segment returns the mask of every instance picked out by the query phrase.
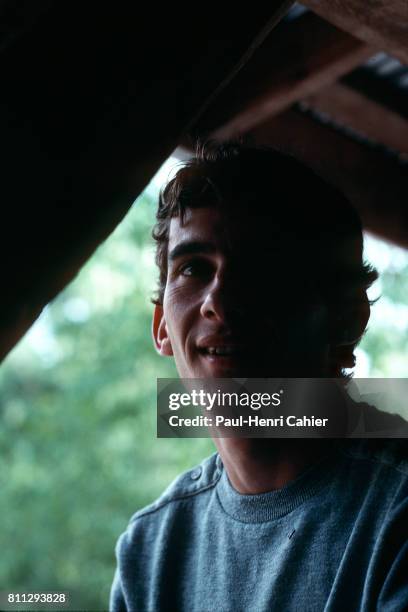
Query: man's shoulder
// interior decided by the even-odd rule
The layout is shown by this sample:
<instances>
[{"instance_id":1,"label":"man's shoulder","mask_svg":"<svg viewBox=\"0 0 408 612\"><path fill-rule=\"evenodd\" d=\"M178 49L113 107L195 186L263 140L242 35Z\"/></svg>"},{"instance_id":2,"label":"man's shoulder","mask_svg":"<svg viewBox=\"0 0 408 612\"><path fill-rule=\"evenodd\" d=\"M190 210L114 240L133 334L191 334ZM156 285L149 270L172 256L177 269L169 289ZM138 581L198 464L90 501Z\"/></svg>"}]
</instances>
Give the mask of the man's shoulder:
<instances>
[{"instance_id":1,"label":"man's shoulder","mask_svg":"<svg viewBox=\"0 0 408 612\"><path fill-rule=\"evenodd\" d=\"M193 498L213 488L218 481L221 475L221 465L218 454L219 453L215 453L204 460L198 465L180 474L165 490L156 500L147 506L137 511L130 519L130 524L143 517L155 514L176 502Z\"/></svg>"},{"instance_id":2,"label":"man's shoulder","mask_svg":"<svg viewBox=\"0 0 408 612\"><path fill-rule=\"evenodd\" d=\"M153 503L137 511L131 518L126 530L120 537L116 546L116 553L119 561L126 564L129 554L133 559L136 550L143 551L149 550L157 541L158 536L162 543L172 534L182 532L188 521L194 523L201 515L208 503L208 495L210 495L221 475L221 469L217 452L193 468L179 475Z\"/></svg>"},{"instance_id":3,"label":"man's shoulder","mask_svg":"<svg viewBox=\"0 0 408 612\"><path fill-rule=\"evenodd\" d=\"M358 462L365 462L369 461L374 467L388 469L402 476L408 477L408 439L388 439L365 439L345 440L341 447L342 452L349 458Z\"/></svg>"}]
</instances>

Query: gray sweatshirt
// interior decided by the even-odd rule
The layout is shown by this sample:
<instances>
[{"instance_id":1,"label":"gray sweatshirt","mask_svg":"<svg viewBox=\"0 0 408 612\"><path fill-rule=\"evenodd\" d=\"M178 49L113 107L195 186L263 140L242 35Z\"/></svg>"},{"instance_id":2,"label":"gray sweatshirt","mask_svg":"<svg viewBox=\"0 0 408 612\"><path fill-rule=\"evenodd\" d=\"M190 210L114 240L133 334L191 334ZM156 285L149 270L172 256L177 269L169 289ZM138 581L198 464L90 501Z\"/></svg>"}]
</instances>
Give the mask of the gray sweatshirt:
<instances>
[{"instance_id":1,"label":"gray sweatshirt","mask_svg":"<svg viewBox=\"0 0 408 612\"><path fill-rule=\"evenodd\" d=\"M116 545L117 569L112 587L110 606L112 612L124 611L221 612L364 611L399 612L408 609L408 444L406 440L356 440L334 442L332 453L282 489L258 495L240 495L231 485L219 455L213 455L197 467L179 476L157 501L135 514Z\"/></svg>"}]
</instances>

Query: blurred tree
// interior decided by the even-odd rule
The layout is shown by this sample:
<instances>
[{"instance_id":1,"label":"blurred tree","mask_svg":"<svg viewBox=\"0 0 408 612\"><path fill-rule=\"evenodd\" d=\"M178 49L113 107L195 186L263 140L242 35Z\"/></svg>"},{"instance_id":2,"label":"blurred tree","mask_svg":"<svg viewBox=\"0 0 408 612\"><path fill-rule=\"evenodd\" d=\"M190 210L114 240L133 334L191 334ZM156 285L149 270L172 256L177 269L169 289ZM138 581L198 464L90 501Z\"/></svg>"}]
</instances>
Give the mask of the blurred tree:
<instances>
[{"instance_id":1,"label":"blurred tree","mask_svg":"<svg viewBox=\"0 0 408 612\"><path fill-rule=\"evenodd\" d=\"M37 591L50 588L70 591L79 610L106 609L115 566L114 544L133 513L156 498L174 477L213 451L211 440L156 440L156 378L177 376L172 362L161 358L154 352L150 331L153 306L150 301L154 286L153 241L149 239L156 204L148 194L140 198L127 218L82 270L75 281L46 309L36 327L11 354L0 371L1 414L0 446L1 450L0 483L2 494L0 500L2 549L8 552L0 558L0 588Z\"/></svg>"},{"instance_id":2,"label":"blurred tree","mask_svg":"<svg viewBox=\"0 0 408 612\"><path fill-rule=\"evenodd\" d=\"M407 301L408 291L408 252L402 249L374 239L369 235L366 239L366 256L378 269L380 277L370 291L370 298L378 299L372 307L368 330L359 347L367 360L367 371L357 374L363 376L395 378L408 376L408 305ZM408 418L408 408L405 416Z\"/></svg>"}]
</instances>

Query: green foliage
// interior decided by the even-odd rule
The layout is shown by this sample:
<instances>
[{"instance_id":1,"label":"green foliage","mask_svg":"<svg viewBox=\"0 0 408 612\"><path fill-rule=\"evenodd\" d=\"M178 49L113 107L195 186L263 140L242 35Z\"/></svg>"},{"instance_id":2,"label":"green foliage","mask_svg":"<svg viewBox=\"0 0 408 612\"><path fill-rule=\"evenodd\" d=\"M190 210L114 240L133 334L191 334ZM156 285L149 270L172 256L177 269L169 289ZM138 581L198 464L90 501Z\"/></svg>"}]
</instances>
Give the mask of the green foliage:
<instances>
[{"instance_id":1,"label":"green foliage","mask_svg":"<svg viewBox=\"0 0 408 612\"><path fill-rule=\"evenodd\" d=\"M374 262L379 269L380 279L373 288L373 296L378 299L372 306L368 330L361 343L360 347L369 359L369 375L373 377L384 377L391 378L406 377L408 372L408 306L407 302L408 290L408 254L400 249L379 243L377 249L378 262Z\"/></svg>"},{"instance_id":2,"label":"green foliage","mask_svg":"<svg viewBox=\"0 0 408 612\"><path fill-rule=\"evenodd\" d=\"M124 222L83 269L76 279L46 310L36 326L38 332L29 334L11 354L0 371L1 404L0 465L2 551L7 551L0 559L0 588L25 590L58 589L69 591L81 610L106 609L115 566L114 544L133 513L156 498L177 474L198 462L214 450L211 440L157 440L156 435L156 377L177 376L172 361L158 357L153 349L150 332L155 273L152 242L149 238L155 203L146 195L137 202Z\"/></svg>"}]
</instances>

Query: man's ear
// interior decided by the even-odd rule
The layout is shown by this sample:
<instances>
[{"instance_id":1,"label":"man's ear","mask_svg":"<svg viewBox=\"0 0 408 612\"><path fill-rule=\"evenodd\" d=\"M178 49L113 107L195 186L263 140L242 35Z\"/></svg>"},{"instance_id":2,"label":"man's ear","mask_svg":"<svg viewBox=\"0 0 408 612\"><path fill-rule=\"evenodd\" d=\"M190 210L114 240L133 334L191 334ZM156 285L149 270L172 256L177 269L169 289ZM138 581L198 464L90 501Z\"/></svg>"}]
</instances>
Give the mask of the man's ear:
<instances>
[{"instance_id":1,"label":"man's ear","mask_svg":"<svg viewBox=\"0 0 408 612\"><path fill-rule=\"evenodd\" d=\"M163 307L160 305L155 305L153 317L152 328L152 333L154 341L155 346L158 353L163 356L172 356L173 352L170 340L168 335L166 322L164 316Z\"/></svg>"}]
</instances>

